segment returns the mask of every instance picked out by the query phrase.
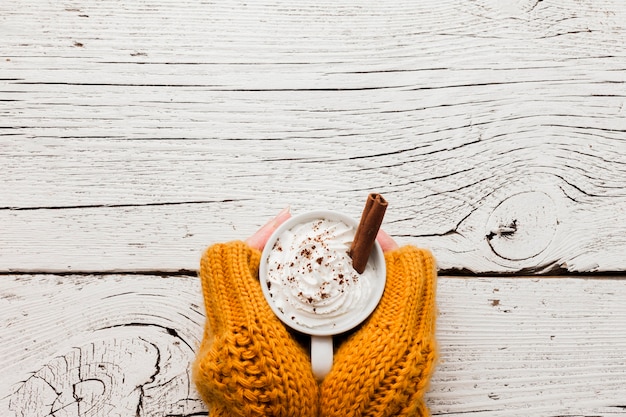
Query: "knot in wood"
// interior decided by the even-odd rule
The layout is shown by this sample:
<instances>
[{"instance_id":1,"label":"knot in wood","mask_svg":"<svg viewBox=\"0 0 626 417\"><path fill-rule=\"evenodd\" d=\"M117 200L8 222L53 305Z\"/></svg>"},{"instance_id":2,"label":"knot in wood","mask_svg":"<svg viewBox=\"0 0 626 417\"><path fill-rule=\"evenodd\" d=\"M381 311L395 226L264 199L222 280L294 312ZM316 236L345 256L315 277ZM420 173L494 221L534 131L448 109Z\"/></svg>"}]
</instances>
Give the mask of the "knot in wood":
<instances>
[{"instance_id":1,"label":"knot in wood","mask_svg":"<svg viewBox=\"0 0 626 417\"><path fill-rule=\"evenodd\" d=\"M489 245L494 253L502 258L515 261L525 260L536 256L545 250L553 240L558 222L556 205L551 197L543 192L532 191L518 194L508 197L495 208L487 223L486 238Z\"/></svg>"}]
</instances>

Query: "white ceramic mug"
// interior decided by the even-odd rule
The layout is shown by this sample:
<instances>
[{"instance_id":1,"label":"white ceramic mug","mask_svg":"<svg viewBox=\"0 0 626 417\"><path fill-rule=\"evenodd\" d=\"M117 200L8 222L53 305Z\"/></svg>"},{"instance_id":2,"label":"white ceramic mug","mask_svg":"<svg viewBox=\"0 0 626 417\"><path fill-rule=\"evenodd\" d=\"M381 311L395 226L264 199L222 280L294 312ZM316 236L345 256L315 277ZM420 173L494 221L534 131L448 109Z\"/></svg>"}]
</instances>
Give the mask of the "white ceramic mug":
<instances>
[{"instance_id":1,"label":"white ceramic mug","mask_svg":"<svg viewBox=\"0 0 626 417\"><path fill-rule=\"evenodd\" d=\"M333 361L333 336L351 330L362 322L374 311L383 294L386 280L386 270L383 251L377 241L369 258L367 269L364 273L370 275L360 275L351 269L352 274L358 275L352 284L343 287L336 295L338 305L346 297L351 297L350 290L360 295L357 303L329 316L314 312L328 309L321 304L334 302L332 295L320 301L320 305L307 304L307 298L301 291L297 294L290 293L284 296L274 298L273 293L278 289L270 290L277 284L268 278L270 273L277 277L275 261L277 255L283 258L285 262L294 255L283 249L280 245L298 225L311 223L322 219L345 224L348 230L344 235L351 235L350 239L340 246L338 250L325 249L327 253L341 253L341 258L346 254L358 225L357 221L348 216L334 211L320 210L293 216L278 227L268 240L262 254L259 274L262 290L272 310L283 323L300 332L311 336L311 363L314 375L320 380L330 371ZM321 249L308 243L306 248L298 246L305 253L317 253L308 265L308 269L299 275L301 280L314 282L313 275L319 280L326 280L325 285L333 278L337 282L337 277L323 277L322 274L331 275L336 274L322 264L322 256L316 258ZM313 284L304 291L309 291L317 284ZM293 310L285 311L293 305L297 305ZM299 311L300 307L314 311ZM361 289L369 282L367 291ZM284 288L291 284L285 283Z\"/></svg>"}]
</instances>

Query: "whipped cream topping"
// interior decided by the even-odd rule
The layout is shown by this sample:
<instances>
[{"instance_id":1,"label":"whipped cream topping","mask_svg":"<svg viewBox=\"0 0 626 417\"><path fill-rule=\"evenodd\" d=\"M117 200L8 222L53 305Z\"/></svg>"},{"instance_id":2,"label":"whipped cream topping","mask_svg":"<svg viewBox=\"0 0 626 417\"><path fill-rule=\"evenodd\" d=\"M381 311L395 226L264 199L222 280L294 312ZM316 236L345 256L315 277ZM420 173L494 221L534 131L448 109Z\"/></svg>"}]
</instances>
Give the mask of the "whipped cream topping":
<instances>
[{"instance_id":1,"label":"whipped cream topping","mask_svg":"<svg viewBox=\"0 0 626 417\"><path fill-rule=\"evenodd\" d=\"M368 263L364 272L360 274L353 269L352 262L348 252L355 233L355 228L340 221L321 219L296 225L279 236L268 256L266 284L273 302L287 323L291 321L307 328L332 327L343 317L364 308L371 295L376 272L372 263Z\"/></svg>"}]
</instances>

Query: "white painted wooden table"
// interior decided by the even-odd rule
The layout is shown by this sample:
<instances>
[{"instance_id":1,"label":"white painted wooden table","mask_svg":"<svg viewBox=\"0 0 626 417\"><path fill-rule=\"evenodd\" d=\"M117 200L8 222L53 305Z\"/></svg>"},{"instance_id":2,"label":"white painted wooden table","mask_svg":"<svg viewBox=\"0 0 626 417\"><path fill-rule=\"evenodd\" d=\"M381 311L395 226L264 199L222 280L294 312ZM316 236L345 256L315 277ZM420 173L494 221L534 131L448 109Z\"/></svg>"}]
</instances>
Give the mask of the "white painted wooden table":
<instances>
[{"instance_id":1,"label":"white painted wooden table","mask_svg":"<svg viewBox=\"0 0 626 417\"><path fill-rule=\"evenodd\" d=\"M323 207L358 216L368 192L381 192L391 202L383 227L402 244L411 243L431 248L438 260L441 276L438 287L440 362L426 399L434 416L626 416L626 25L626 8L622 0L444 0L384 2L339 0L306 4L276 1L221 2L118 0L26 0L0 3L0 326L0 416L178 416L207 415L189 379L189 365L200 338L205 317L196 272L201 251L213 242L244 238L287 204L296 212Z\"/></svg>"}]
</instances>

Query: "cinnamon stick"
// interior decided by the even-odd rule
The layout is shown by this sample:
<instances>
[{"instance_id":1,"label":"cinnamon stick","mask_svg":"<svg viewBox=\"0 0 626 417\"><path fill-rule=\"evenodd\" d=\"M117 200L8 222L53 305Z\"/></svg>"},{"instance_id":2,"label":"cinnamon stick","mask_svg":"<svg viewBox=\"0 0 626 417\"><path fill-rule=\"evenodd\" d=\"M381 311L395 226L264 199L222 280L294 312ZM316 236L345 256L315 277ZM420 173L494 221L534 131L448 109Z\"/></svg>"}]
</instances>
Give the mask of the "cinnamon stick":
<instances>
[{"instance_id":1,"label":"cinnamon stick","mask_svg":"<svg viewBox=\"0 0 626 417\"><path fill-rule=\"evenodd\" d=\"M373 247L385 213L388 203L380 194L374 193L368 195L365 207L362 213L360 221L356 231L355 236L350 248L349 253L352 259L354 268L359 274L364 271Z\"/></svg>"}]
</instances>

